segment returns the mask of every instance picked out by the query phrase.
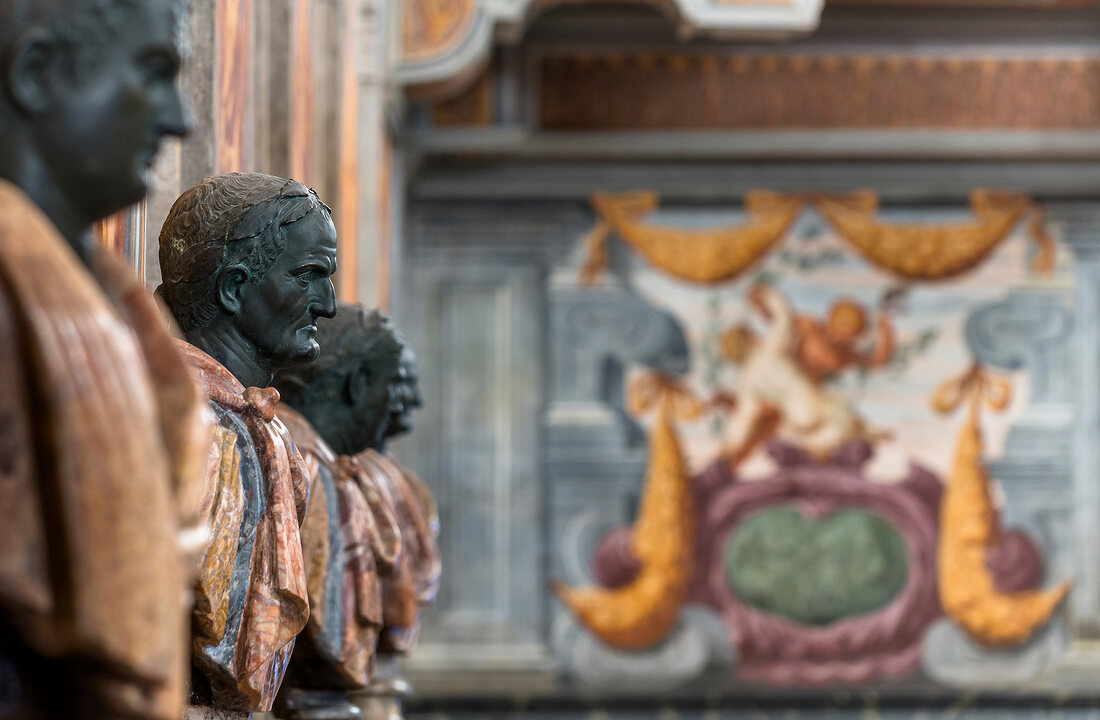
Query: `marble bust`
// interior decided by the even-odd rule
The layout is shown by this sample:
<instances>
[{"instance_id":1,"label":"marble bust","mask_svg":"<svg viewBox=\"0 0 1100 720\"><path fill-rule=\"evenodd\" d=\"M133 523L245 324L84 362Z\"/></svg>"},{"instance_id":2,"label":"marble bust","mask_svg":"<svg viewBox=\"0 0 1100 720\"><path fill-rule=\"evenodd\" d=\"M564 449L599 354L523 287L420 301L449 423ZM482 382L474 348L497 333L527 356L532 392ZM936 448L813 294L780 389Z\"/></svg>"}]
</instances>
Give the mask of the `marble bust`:
<instances>
[{"instance_id":1,"label":"marble bust","mask_svg":"<svg viewBox=\"0 0 1100 720\"><path fill-rule=\"evenodd\" d=\"M304 417L334 453L354 468L355 479L368 497L379 496L391 507L400 532L401 550L396 564L382 575L382 626L378 648L383 654L408 653L414 646L418 632L420 608L434 599L441 571L436 539L438 522L434 501L423 482L385 455L387 438L411 429L411 410L421 405L413 355L390 321L384 314L347 303L335 320L319 323L320 358L313 363L280 373L276 381L288 404Z\"/></svg>"},{"instance_id":2,"label":"marble bust","mask_svg":"<svg viewBox=\"0 0 1100 720\"><path fill-rule=\"evenodd\" d=\"M211 544L200 565L194 616L192 702L195 707L244 713L271 710L297 637L310 614L299 530L306 513L311 479L303 459L277 413L279 393L270 386L274 371L314 359L319 351L316 323L337 313L331 277L336 268L336 233L328 209L313 191L295 181L254 173L235 173L206 179L183 194L171 210L160 234L160 259L164 282L157 292L181 328L183 353L201 377L218 421L210 448L203 509L212 529Z\"/></svg>"},{"instance_id":3,"label":"marble bust","mask_svg":"<svg viewBox=\"0 0 1100 720\"><path fill-rule=\"evenodd\" d=\"M139 278L92 239L92 224L141 199L147 190L145 176L162 138L188 132L176 81L181 61L176 41L184 10L176 0L0 0L0 225L0 491L0 714L24 718L178 718L187 677L186 589L190 584L187 539L198 536L198 487L210 429L201 392Z\"/></svg>"}]
</instances>

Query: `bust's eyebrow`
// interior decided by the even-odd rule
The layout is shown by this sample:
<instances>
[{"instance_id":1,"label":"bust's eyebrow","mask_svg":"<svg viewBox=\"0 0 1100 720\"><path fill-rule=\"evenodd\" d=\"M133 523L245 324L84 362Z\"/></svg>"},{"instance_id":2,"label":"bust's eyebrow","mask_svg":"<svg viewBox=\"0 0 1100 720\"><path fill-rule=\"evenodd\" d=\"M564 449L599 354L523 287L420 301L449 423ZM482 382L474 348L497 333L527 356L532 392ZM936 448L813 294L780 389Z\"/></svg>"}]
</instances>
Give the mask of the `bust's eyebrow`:
<instances>
[{"instance_id":1,"label":"bust's eyebrow","mask_svg":"<svg viewBox=\"0 0 1100 720\"><path fill-rule=\"evenodd\" d=\"M329 275L334 274L336 269L336 263L335 259L328 256L320 256L322 257L311 258L293 271L296 274L310 270L318 270Z\"/></svg>"}]
</instances>

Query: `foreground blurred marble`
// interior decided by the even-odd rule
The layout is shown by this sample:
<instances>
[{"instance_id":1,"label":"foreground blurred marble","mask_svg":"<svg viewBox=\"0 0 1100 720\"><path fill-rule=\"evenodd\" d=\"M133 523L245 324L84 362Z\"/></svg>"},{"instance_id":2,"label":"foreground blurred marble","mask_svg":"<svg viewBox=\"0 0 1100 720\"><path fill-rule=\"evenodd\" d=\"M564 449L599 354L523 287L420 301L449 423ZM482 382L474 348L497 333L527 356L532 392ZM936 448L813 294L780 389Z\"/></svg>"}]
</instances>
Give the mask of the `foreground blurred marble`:
<instances>
[{"instance_id":1,"label":"foreground blurred marble","mask_svg":"<svg viewBox=\"0 0 1100 720\"><path fill-rule=\"evenodd\" d=\"M0 0L0 179L0 468L0 697L0 716L19 718L141 718L173 720L179 715L186 684L188 552L195 552L203 534L196 529L199 474L208 430L202 396L141 281L92 239L92 224L143 198L146 172L163 137L188 133L176 82L180 61L176 40L183 8L172 0L137 3L82 0Z\"/></svg>"},{"instance_id":2,"label":"foreground blurred marble","mask_svg":"<svg viewBox=\"0 0 1100 720\"><path fill-rule=\"evenodd\" d=\"M313 611L307 632L292 661L285 706L286 714L299 720L400 713L398 700L407 692L407 684L399 678L390 658L413 650L418 632L420 608L435 597L441 568L435 540L438 522L433 498L424 484L385 455L386 438L411 430L411 411L421 406L413 355L386 316L345 303L335 320L319 323L318 341L322 348L318 361L279 373L276 385L297 414L286 413L291 431L314 471L314 496L303 532ZM372 678L377 650L386 666L384 677ZM364 691L354 694L355 706L337 691Z\"/></svg>"},{"instance_id":3,"label":"foreground blurred marble","mask_svg":"<svg viewBox=\"0 0 1100 720\"><path fill-rule=\"evenodd\" d=\"M336 235L329 211L313 191L292 180L252 173L210 177L184 193L172 208L160 235L160 258L164 281L158 292L176 320L187 342L180 342L188 362L200 375L218 422L209 450L203 511L213 531L210 546L201 562L193 621L193 671L189 718L206 718L213 712L270 711L295 643L309 616L309 599L299 529L306 516L310 485L309 470L277 413L279 393L270 386L274 371L317 357L316 322L337 312L331 278L336 264Z\"/></svg>"}]
</instances>

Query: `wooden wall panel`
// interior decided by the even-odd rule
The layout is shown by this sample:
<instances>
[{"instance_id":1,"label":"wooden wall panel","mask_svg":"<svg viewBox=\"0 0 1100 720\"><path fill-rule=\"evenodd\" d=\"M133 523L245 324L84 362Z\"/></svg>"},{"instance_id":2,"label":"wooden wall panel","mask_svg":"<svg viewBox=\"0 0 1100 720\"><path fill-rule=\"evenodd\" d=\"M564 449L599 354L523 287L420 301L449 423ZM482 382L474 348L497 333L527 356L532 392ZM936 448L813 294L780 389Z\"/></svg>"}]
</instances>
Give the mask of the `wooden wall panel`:
<instances>
[{"instance_id":1,"label":"wooden wall panel","mask_svg":"<svg viewBox=\"0 0 1100 720\"><path fill-rule=\"evenodd\" d=\"M377 305L387 312L391 310L392 298L392 278L394 270L392 237L393 231L392 204L393 181L393 147L388 138L382 138L381 161L375 171L378 175L378 192L377 205L378 219L377 224L380 240L377 255Z\"/></svg>"},{"instance_id":2,"label":"wooden wall panel","mask_svg":"<svg viewBox=\"0 0 1100 720\"><path fill-rule=\"evenodd\" d=\"M212 111L216 114L215 130L215 172L221 173L251 169L252 162L248 129L248 118L251 95L253 0L219 0L216 7L215 22L216 44L216 104Z\"/></svg>"},{"instance_id":3,"label":"wooden wall panel","mask_svg":"<svg viewBox=\"0 0 1100 720\"><path fill-rule=\"evenodd\" d=\"M341 300L353 302L359 299L359 278L358 274L359 254L358 240L359 236L361 192L359 152L360 112L359 79L359 4L352 0L343 0L344 20L341 40L342 50L340 76L340 104L338 193L336 199L335 218L339 240L337 287Z\"/></svg>"}]
</instances>

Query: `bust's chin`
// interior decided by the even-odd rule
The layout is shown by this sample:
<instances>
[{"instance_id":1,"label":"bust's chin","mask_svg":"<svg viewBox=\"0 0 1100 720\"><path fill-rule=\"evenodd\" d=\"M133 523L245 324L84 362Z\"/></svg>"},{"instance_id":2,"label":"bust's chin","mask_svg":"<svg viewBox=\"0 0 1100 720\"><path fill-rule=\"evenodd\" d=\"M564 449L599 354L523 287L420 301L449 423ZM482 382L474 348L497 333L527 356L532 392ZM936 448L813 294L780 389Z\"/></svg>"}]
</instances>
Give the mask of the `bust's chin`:
<instances>
[{"instance_id":1,"label":"bust's chin","mask_svg":"<svg viewBox=\"0 0 1100 720\"><path fill-rule=\"evenodd\" d=\"M318 358L320 353L320 345L314 340L310 339L297 345L288 352L285 357L275 364L276 369L278 369L310 363Z\"/></svg>"},{"instance_id":2,"label":"bust's chin","mask_svg":"<svg viewBox=\"0 0 1100 720\"><path fill-rule=\"evenodd\" d=\"M87 202L82 203L93 217L104 218L109 217L142 200L146 195L149 188L144 176L144 171L138 172L136 168L132 173L117 173L109 177L89 179L89 185L100 189L95 194L86 196Z\"/></svg>"},{"instance_id":3,"label":"bust's chin","mask_svg":"<svg viewBox=\"0 0 1100 720\"><path fill-rule=\"evenodd\" d=\"M410 418L403 416L391 417L388 428L386 433L387 437L396 437L410 433L413 429L413 424Z\"/></svg>"}]
</instances>

